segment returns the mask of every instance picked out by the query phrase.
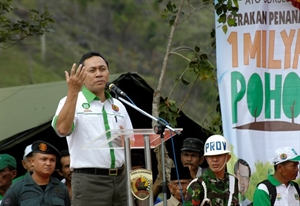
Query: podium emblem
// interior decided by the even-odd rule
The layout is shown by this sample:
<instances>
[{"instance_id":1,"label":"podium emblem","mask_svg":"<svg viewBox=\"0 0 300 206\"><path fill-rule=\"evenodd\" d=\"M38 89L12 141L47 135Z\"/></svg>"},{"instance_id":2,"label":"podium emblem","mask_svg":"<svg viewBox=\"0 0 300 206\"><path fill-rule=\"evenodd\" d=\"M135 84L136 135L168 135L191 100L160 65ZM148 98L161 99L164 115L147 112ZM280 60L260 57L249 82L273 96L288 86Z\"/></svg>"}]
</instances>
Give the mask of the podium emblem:
<instances>
[{"instance_id":1,"label":"podium emblem","mask_svg":"<svg viewBox=\"0 0 300 206\"><path fill-rule=\"evenodd\" d=\"M152 172L151 170L143 169L137 169L130 172L131 190L132 194L138 199L140 200L144 200L148 198L150 195L150 191L152 188Z\"/></svg>"}]
</instances>

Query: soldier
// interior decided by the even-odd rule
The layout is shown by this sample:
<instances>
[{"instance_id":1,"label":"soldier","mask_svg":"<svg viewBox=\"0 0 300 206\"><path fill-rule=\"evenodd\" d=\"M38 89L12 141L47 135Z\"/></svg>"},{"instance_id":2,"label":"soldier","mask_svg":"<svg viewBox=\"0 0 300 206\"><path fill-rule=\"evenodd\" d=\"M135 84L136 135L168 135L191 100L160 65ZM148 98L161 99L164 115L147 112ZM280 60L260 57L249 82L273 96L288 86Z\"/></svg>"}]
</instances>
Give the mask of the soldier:
<instances>
[{"instance_id":1,"label":"soldier","mask_svg":"<svg viewBox=\"0 0 300 206\"><path fill-rule=\"evenodd\" d=\"M24 178L15 183L9 188L4 196L2 201L1 206L7 206L28 205L32 206L49 205L62 205L69 206L70 202L67 188L58 179L51 177L51 176L55 169L56 161L60 155L58 151L55 147L48 143L44 141L37 141L32 144L32 148L33 158L31 159L33 166L33 172L28 172Z\"/></svg>"},{"instance_id":2,"label":"soldier","mask_svg":"<svg viewBox=\"0 0 300 206\"><path fill-rule=\"evenodd\" d=\"M238 184L237 180L234 176L230 175L226 172L226 163L231 159L230 152L230 146L227 141L223 136L219 135L212 135L206 140L204 148L204 155L206 159L209 166L205 173L198 178L193 180L189 185L187 189L186 206L214 205L223 206L231 205L234 206L239 206L238 195Z\"/></svg>"}]
</instances>

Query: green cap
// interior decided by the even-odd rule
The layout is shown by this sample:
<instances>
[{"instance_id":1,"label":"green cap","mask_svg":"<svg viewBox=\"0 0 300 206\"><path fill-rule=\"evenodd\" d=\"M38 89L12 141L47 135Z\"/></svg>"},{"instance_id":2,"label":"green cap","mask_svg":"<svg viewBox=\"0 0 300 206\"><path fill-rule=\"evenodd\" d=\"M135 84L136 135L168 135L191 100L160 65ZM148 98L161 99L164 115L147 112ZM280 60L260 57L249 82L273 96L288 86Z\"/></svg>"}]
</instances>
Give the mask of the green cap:
<instances>
[{"instance_id":1,"label":"green cap","mask_svg":"<svg viewBox=\"0 0 300 206\"><path fill-rule=\"evenodd\" d=\"M17 166L16 161L14 157L8 154L0 154L0 170L2 170L9 166L14 167L12 168L17 168Z\"/></svg>"}]
</instances>

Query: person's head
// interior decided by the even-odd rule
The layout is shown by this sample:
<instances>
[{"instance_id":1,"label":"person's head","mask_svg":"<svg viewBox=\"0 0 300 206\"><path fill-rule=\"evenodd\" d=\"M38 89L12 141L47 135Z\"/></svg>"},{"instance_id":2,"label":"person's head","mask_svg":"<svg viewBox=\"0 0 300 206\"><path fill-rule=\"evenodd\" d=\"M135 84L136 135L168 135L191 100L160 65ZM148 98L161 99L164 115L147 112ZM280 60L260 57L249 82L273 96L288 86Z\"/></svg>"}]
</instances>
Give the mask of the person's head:
<instances>
[{"instance_id":1,"label":"person's head","mask_svg":"<svg viewBox=\"0 0 300 206\"><path fill-rule=\"evenodd\" d=\"M31 144L29 145L25 148L23 157L22 162L22 164L25 170L26 169L28 171L32 171L33 169L33 165L31 164L32 152L32 146Z\"/></svg>"},{"instance_id":2,"label":"person's head","mask_svg":"<svg viewBox=\"0 0 300 206\"><path fill-rule=\"evenodd\" d=\"M170 182L168 183L168 187L170 191L171 194L180 202L182 202L182 197L184 198L186 194L186 191L187 187L191 180L190 172L188 168L189 167L184 167L180 166L177 168L179 177L178 178L176 168L171 168ZM181 185L182 192L181 193L180 186Z\"/></svg>"},{"instance_id":3,"label":"person's head","mask_svg":"<svg viewBox=\"0 0 300 206\"><path fill-rule=\"evenodd\" d=\"M105 90L106 84L108 82L109 76L109 66L108 62L104 56L98 52L97 52L92 51L87 53L82 56L78 64L82 64L85 68L86 73L87 71L87 75L84 81L84 86L90 91L96 94Z\"/></svg>"},{"instance_id":4,"label":"person's head","mask_svg":"<svg viewBox=\"0 0 300 206\"><path fill-rule=\"evenodd\" d=\"M16 171L17 166L15 158L8 154L0 154L0 191L4 191L4 193L9 188L12 183L12 180L16 177L17 173L17 169ZM2 195L4 195L3 193Z\"/></svg>"},{"instance_id":5,"label":"person's head","mask_svg":"<svg viewBox=\"0 0 300 206\"><path fill-rule=\"evenodd\" d=\"M281 148L277 148L275 152L275 156L273 160L275 172L274 177L279 181L286 184L287 183L292 180L295 180L297 176L299 171L299 167L300 155L298 155L296 151L291 147L279 147Z\"/></svg>"},{"instance_id":6,"label":"person's head","mask_svg":"<svg viewBox=\"0 0 300 206\"><path fill-rule=\"evenodd\" d=\"M199 165L201 165L202 164L204 160L203 153L203 142L200 140L196 138L186 138L183 142L183 144L181 150L181 161L183 166L186 167L191 167L189 168L197 172Z\"/></svg>"},{"instance_id":7,"label":"person's head","mask_svg":"<svg viewBox=\"0 0 300 206\"><path fill-rule=\"evenodd\" d=\"M70 155L68 150L62 150L60 153L61 157L60 155L60 167L58 171L58 172L61 176L65 178L66 182L71 182L72 174L71 170L70 169Z\"/></svg>"},{"instance_id":8,"label":"person's head","mask_svg":"<svg viewBox=\"0 0 300 206\"><path fill-rule=\"evenodd\" d=\"M142 154L134 153L132 153L131 156L131 170L139 169L144 168L145 168L144 162L144 158Z\"/></svg>"},{"instance_id":9,"label":"person's head","mask_svg":"<svg viewBox=\"0 0 300 206\"><path fill-rule=\"evenodd\" d=\"M221 172L221 175L225 172L226 168L226 163L230 160L231 156L229 153L230 153L230 146L227 141L223 136L219 135L211 135L206 141L204 147L204 155L210 168L215 174Z\"/></svg>"},{"instance_id":10,"label":"person's head","mask_svg":"<svg viewBox=\"0 0 300 206\"><path fill-rule=\"evenodd\" d=\"M251 170L249 165L246 161L242 159L239 159L235 162L234 167L234 172L235 176L238 180L238 184L240 193L244 196L248 188L251 174Z\"/></svg>"},{"instance_id":11,"label":"person's head","mask_svg":"<svg viewBox=\"0 0 300 206\"><path fill-rule=\"evenodd\" d=\"M38 176L49 177L50 177L53 172L54 172L56 164L56 160L60 157L60 154L58 150L52 145L44 141L38 140L39 141L35 141L32 145L32 149L33 157L31 160L33 167L34 174Z\"/></svg>"}]
</instances>

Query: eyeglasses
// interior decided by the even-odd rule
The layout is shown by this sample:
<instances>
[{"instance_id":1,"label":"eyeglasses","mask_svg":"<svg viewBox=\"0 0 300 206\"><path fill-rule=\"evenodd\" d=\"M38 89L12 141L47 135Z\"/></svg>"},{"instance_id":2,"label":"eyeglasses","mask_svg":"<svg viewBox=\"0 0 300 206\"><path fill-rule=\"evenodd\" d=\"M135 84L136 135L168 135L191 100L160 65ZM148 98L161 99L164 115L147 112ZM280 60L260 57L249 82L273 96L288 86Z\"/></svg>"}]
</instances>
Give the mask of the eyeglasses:
<instances>
[{"instance_id":1,"label":"eyeglasses","mask_svg":"<svg viewBox=\"0 0 300 206\"><path fill-rule=\"evenodd\" d=\"M239 175L241 178L242 179L245 181L250 181L250 178L248 176L244 176L239 173L236 174Z\"/></svg>"}]
</instances>

